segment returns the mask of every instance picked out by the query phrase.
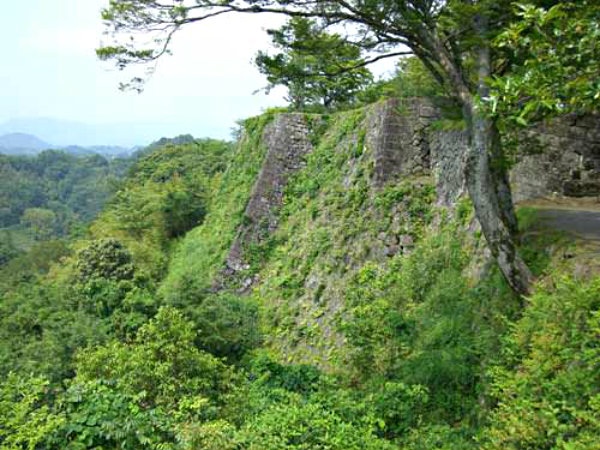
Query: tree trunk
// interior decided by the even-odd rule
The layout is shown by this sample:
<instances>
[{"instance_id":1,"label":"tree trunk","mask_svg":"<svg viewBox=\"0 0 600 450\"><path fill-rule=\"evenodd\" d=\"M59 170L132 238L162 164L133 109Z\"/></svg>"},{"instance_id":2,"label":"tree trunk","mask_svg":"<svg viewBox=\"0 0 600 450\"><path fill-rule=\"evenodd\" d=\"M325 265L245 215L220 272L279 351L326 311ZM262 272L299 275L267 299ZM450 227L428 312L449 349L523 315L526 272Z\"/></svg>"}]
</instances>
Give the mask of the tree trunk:
<instances>
[{"instance_id":1,"label":"tree trunk","mask_svg":"<svg viewBox=\"0 0 600 450\"><path fill-rule=\"evenodd\" d=\"M476 98L485 99L490 95L487 81L491 74L490 52L489 43L486 38L488 26L486 17L480 15L475 18L474 26L480 37L480 45L475 54L475 63L478 70L477 77L478 83L476 93L470 85L469 77L464 74L460 62L460 58L453 58L441 37L422 28L419 38L425 43L448 78L449 83L462 107L470 137L465 168L465 176L468 192L474 206L476 217L479 222L488 245L503 275L514 292L520 295L529 295L532 278L531 272L518 254L515 242L517 234L517 222L497 127L481 108Z\"/></svg>"},{"instance_id":2,"label":"tree trunk","mask_svg":"<svg viewBox=\"0 0 600 450\"><path fill-rule=\"evenodd\" d=\"M512 290L521 295L527 295L530 291L532 276L528 268L519 255L513 238L516 227L516 220L509 188L506 177L506 171L493 166L497 162L492 159L492 149L494 145L494 123L473 106L471 112L471 121L470 126L471 140L466 161L465 174L468 192L474 205L476 216L480 224L488 245L497 262L500 269Z\"/></svg>"},{"instance_id":3,"label":"tree trunk","mask_svg":"<svg viewBox=\"0 0 600 450\"><path fill-rule=\"evenodd\" d=\"M518 223L513 202L508 173L508 166L503 153L500 139L500 135L495 122L491 123L490 149L492 177L496 184L496 188L502 219L509 230L514 239L518 239Z\"/></svg>"},{"instance_id":4,"label":"tree trunk","mask_svg":"<svg viewBox=\"0 0 600 450\"><path fill-rule=\"evenodd\" d=\"M463 106L470 134L470 143L466 161L465 174L468 192L473 202L476 214L489 247L497 262L500 269L513 291L521 295L528 295L533 277L530 270L518 254L515 242L518 229L505 163L500 145L499 134L494 122L471 95ZM478 71L478 81L477 94L482 101L490 95L487 80L491 75L490 52L488 44L482 43L477 51L476 60ZM478 16L475 25L481 37L487 32L487 21L485 17Z\"/></svg>"}]
</instances>

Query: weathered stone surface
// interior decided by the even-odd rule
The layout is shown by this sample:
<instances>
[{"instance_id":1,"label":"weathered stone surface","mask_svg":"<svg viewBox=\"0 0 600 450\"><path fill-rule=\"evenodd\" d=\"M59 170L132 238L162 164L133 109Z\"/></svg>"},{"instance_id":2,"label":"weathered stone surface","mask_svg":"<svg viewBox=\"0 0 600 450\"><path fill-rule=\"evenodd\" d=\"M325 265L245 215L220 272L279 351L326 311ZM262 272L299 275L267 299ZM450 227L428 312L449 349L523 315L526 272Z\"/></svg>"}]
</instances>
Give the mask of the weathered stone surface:
<instances>
[{"instance_id":1,"label":"weathered stone surface","mask_svg":"<svg viewBox=\"0 0 600 450\"><path fill-rule=\"evenodd\" d=\"M468 134L463 131L440 131L431 126L441 114L429 100L422 98L390 100L372 108L368 117L367 142L374 150L374 185L379 186L398 180L404 176L432 172L436 179L439 204L449 206L465 193L463 170L465 150L468 144ZM533 130L528 141L524 140L519 152L524 155L510 173L515 202L550 196L600 196L600 116L585 116L569 115L552 121ZM535 142L535 148L527 148L529 142Z\"/></svg>"},{"instance_id":2,"label":"weathered stone surface","mask_svg":"<svg viewBox=\"0 0 600 450\"><path fill-rule=\"evenodd\" d=\"M466 133L459 131L438 131L432 128L433 121L440 119L440 113L430 100L423 98L414 98L410 99L395 99L377 104L369 112L367 122L367 144L373 149L374 159L374 169L373 182L376 187L380 187L388 183L398 181L406 176L433 173L436 179L439 204L450 206L465 192L463 172L463 157L468 142Z\"/></svg>"},{"instance_id":3,"label":"weathered stone surface","mask_svg":"<svg viewBox=\"0 0 600 450\"><path fill-rule=\"evenodd\" d=\"M264 163L255 184L244 214L244 223L239 230L228 255L226 263L226 271L231 274L249 268L244 257L244 249L249 245L260 242L277 228L278 220L278 211L282 204L284 190L290 175L302 167L305 155L313 149L309 139L309 130L303 114L281 114L264 130L263 141L267 147L267 151Z\"/></svg>"},{"instance_id":4,"label":"weathered stone surface","mask_svg":"<svg viewBox=\"0 0 600 450\"><path fill-rule=\"evenodd\" d=\"M374 174L373 179L375 186L381 186L389 182L397 180L403 176L418 174L429 171L430 163L430 154L428 142L426 138L426 130L433 119L437 116L437 112L429 102L419 98L411 99L395 99L376 104L369 112L367 119L367 144L373 149L374 159Z\"/></svg>"},{"instance_id":5,"label":"weathered stone surface","mask_svg":"<svg viewBox=\"0 0 600 450\"><path fill-rule=\"evenodd\" d=\"M570 115L550 122L536 129L534 135L538 138L541 152L537 154L524 156L511 173L511 179L515 201L519 201L555 195L576 197L600 195L600 116L587 116L581 117Z\"/></svg>"},{"instance_id":6,"label":"weathered stone surface","mask_svg":"<svg viewBox=\"0 0 600 450\"><path fill-rule=\"evenodd\" d=\"M465 180L463 172L464 166L464 160L468 143L468 137L466 131L431 131L428 136L430 141L431 159L431 170L436 181L436 187L438 202L439 205L450 206L454 204L460 197L466 193L466 189Z\"/></svg>"}]
</instances>

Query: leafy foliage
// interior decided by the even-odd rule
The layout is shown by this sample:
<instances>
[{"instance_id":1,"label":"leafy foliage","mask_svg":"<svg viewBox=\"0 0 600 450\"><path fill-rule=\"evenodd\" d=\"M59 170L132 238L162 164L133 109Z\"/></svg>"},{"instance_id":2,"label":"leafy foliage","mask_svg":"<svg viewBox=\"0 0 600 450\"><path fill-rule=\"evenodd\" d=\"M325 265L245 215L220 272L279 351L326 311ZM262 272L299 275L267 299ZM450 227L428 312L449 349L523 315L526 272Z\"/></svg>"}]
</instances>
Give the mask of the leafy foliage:
<instances>
[{"instance_id":1,"label":"leafy foliage","mask_svg":"<svg viewBox=\"0 0 600 450\"><path fill-rule=\"evenodd\" d=\"M80 157L53 150L47 150L34 157L26 156L10 156L0 155L0 227L27 233L37 240L44 240L64 236L77 230L79 224L89 223L100 211L113 192L131 162L121 159L114 159L110 161L98 155Z\"/></svg>"},{"instance_id":2,"label":"leafy foliage","mask_svg":"<svg viewBox=\"0 0 600 450\"><path fill-rule=\"evenodd\" d=\"M196 349L193 345L192 329L179 313L171 309L161 309L155 318L140 329L134 341L128 345L116 342L82 352L78 357L76 369L77 375L64 392L57 390L55 399L46 399L48 382L42 379L34 378L22 380L13 375L0 385L0 443L5 448L32 448L40 444L45 448L114 448L127 449L150 448L177 448L177 435L184 426L197 426L219 416L219 407L226 401L236 382L233 372L217 359Z\"/></svg>"},{"instance_id":3,"label":"leafy foliage","mask_svg":"<svg viewBox=\"0 0 600 450\"><path fill-rule=\"evenodd\" d=\"M348 449L357 450L361 449L378 450L394 448L390 443L376 437L368 424L346 422L343 418L325 406L316 402L304 402L297 396L291 395L285 401L275 404L265 411L242 430L240 440L245 449L261 449L265 448L281 450L288 449L306 450L317 448L328 448L337 450Z\"/></svg>"},{"instance_id":4,"label":"leafy foliage","mask_svg":"<svg viewBox=\"0 0 600 450\"><path fill-rule=\"evenodd\" d=\"M116 238L126 246L139 269L154 279L164 276L171 242L202 222L208 210L209 194L213 180L224 167L224 162L232 148L228 142L206 139L178 146L169 145L155 149L143 154L133 167L127 182L115 195L99 219L92 224L91 229L92 236L99 238Z\"/></svg>"},{"instance_id":5,"label":"leafy foliage","mask_svg":"<svg viewBox=\"0 0 600 450\"><path fill-rule=\"evenodd\" d=\"M492 110L505 122L523 126L546 117L571 112L597 111L600 98L600 50L597 43L600 38L600 8L596 2L584 0L576 2L551 2L549 7L538 6L534 3L524 3L516 6L519 19L502 32L496 40L497 49L508 53L507 62L511 66L506 74L495 79L491 103Z\"/></svg>"},{"instance_id":6,"label":"leafy foliage","mask_svg":"<svg viewBox=\"0 0 600 450\"><path fill-rule=\"evenodd\" d=\"M598 333L600 329L600 280L596 279L589 283L582 285L574 280L561 279L554 290L540 290L531 298L529 307L508 337L504 350L504 364L496 366L492 371L494 382L494 395L498 402L498 408L492 415L491 426L483 432L483 449L590 449L600 446L600 390Z\"/></svg>"},{"instance_id":7,"label":"leafy foliage","mask_svg":"<svg viewBox=\"0 0 600 450\"><path fill-rule=\"evenodd\" d=\"M405 97L426 97L431 98L444 94L443 89L419 59L415 57L407 57L402 59L397 63L396 72L388 84L393 96L402 98Z\"/></svg>"},{"instance_id":8,"label":"leafy foliage","mask_svg":"<svg viewBox=\"0 0 600 450\"><path fill-rule=\"evenodd\" d=\"M223 293L208 296L192 308L185 310L195 325L196 337L196 342L199 347L212 354L221 357L225 357L232 361L238 361L248 352L259 346L262 340L259 327L259 317L257 305L249 299L227 293Z\"/></svg>"},{"instance_id":9,"label":"leafy foliage","mask_svg":"<svg viewBox=\"0 0 600 450\"><path fill-rule=\"evenodd\" d=\"M478 398L479 385L485 377L480 368L488 363L486 359L499 344L495 335L503 327L502 323L487 317L482 302L490 301L480 294L486 287L470 288L462 273L469 261L461 243L465 238L457 228L449 227L419 243L410 255L395 261L385 269L368 263L357 273L347 294L351 316L340 323L341 330L348 339L350 359L358 375L365 380L390 380L414 388L418 386L425 390L427 401L421 405L420 415L435 423L440 420L448 424L461 420L470 421ZM498 314L511 315L510 305L515 301L505 294L503 300L495 299L493 309ZM406 431L407 416L392 419L389 425L393 429ZM414 407L408 410L415 413L420 410Z\"/></svg>"},{"instance_id":10,"label":"leafy foliage","mask_svg":"<svg viewBox=\"0 0 600 450\"><path fill-rule=\"evenodd\" d=\"M59 414L53 414L47 403L49 399L49 381L39 377L20 377L13 373L9 373L7 377L0 382L0 444L3 449L35 448L44 443L51 434L64 423L65 417Z\"/></svg>"},{"instance_id":11,"label":"leafy foliage","mask_svg":"<svg viewBox=\"0 0 600 450\"><path fill-rule=\"evenodd\" d=\"M35 374L42 375L54 383L73 375L73 351L92 344L103 342L106 338L107 326L98 316L89 314L78 307L77 298L69 288L63 286L59 287L40 285L30 281L3 293L0 305L0 374L5 377L10 370L21 375Z\"/></svg>"},{"instance_id":12,"label":"leafy foliage","mask_svg":"<svg viewBox=\"0 0 600 450\"><path fill-rule=\"evenodd\" d=\"M268 30L275 47L281 51L273 56L261 51L256 55L255 62L261 73L267 76L270 88L279 85L286 87L288 91L288 99L293 109L301 110L307 107L320 105L329 109L352 104L355 100L358 92L372 82L372 76L369 70L362 66L364 62L361 57L361 50L358 46L346 43L339 34L330 34L320 29L314 20L299 17L292 19L278 30Z\"/></svg>"},{"instance_id":13,"label":"leafy foliage","mask_svg":"<svg viewBox=\"0 0 600 450\"><path fill-rule=\"evenodd\" d=\"M31 229L34 235L34 239L39 240L47 240L54 234L57 223L57 219L56 215L52 210L41 208L28 208L23 213L20 220L21 224Z\"/></svg>"},{"instance_id":14,"label":"leafy foliage","mask_svg":"<svg viewBox=\"0 0 600 450\"><path fill-rule=\"evenodd\" d=\"M101 278L119 280L131 279L133 275L134 270L129 252L124 248L120 242L114 239L104 239L93 241L90 245L80 250L77 255L76 270L79 281L84 283L94 278Z\"/></svg>"},{"instance_id":15,"label":"leafy foliage","mask_svg":"<svg viewBox=\"0 0 600 450\"><path fill-rule=\"evenodd\" d=\"M190 397L194 397L199 405L210 401L213 409L224 401L226 392L231 389L234 381L233 373L221 362L210 354L198 350L194 345L194 336L192 324L184 319L180 312L169 308L161 308L155 317L141 328L131 344L114 342L102 347L85 351L78 356L77 373L74 383L98 380L115 381L117 389L132 396L137 396L139 402L147 407L164 407L168 409L194 408L194 404L186 405ZM212 414L209 407L205 414Z\"/></svg>"}]
</instances>

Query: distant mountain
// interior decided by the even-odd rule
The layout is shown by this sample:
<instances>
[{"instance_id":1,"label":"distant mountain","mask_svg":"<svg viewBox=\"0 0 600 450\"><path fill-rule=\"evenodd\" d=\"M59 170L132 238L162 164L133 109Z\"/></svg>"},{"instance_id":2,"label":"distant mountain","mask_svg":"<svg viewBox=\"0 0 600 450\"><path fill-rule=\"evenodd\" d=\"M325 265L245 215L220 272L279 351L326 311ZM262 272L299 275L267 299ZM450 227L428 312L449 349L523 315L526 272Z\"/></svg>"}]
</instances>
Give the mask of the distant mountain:
<instances>
[{"instance_id":1,"label":"distant mountain","mask_svg":"<svg viewBox=\"0 0 600 450\"><path fill-rule=\"evenodd\" d=\"M109 157L119 157L130 156L138 150L158 148L167 144L172 144L176 145L189 143L195 140L191 134L183 134L178 129L181 125L165 123L132 123L98 124L94 125L50 118L14 118L0 124L0 139L6 138L6 142L0 141L0 153L9 154L27 154L34 155L46 149L62 150L68 153L76 155L99 154ZM176 137L156 140L156 134ZM149 145L142 145L146 142L153 142Z\"/></svg>"},{"instance_id":2,"label":"distant mountain","mask_svg":"<svg viewBox=\"0 0 600 450\"><path fill-rule=\"evenodd\" d=\"M141 143L135 135L136 129L126 124L106 125L94 125L72 121L49 118L15 118L0 124L0 134L18 132L28 133L37 136L57 146L97 146L108 145L133 146Z\"/></svg>"},{"instance_id":3,"label":"distant mountain","mask_svg":"<svg viewBox=\"0 0 600 450\"><path fill-rule=\"evenodd\" d=\"M56 147L62 147L74 145L83 147L98 146L116 146L127 148L146 145L161 136L175 136L184 132L188 131L184 125L167 121L157 122L128 123L124 122L116 123L91 124L60 119L39 117L30 118L24 117L11 119L5 122L0 122L0 135L17 132L34 135L52 144Z\"/></svg>"},{"instance_id":4,"label":"distant mountain","mask_svg":"<svg viewBox=\"0 0 600 450\"><path fill-rule=\"evenodd\" d=\"M73 155L83 156L84 155L98 154L109 157L125 157L129 156L136 151L138 147L129 148L118 146L110 146L106 145L96 146L81 146L77 145L61 146L52 145L31 134L23 133L11 133L0 136L0 153L11 155L36 155L45 150L60 150Z\"/></svg>"},{"instance_id":5,"label":"distant mountain","mask_svg":"<svg viewBox=\"0 0 600 450\"><path fill-rule=\"evenodd\" d=\"M0 153L11 154L36 154L44 150L53 148L53 146L33 135L25 133L8 133L0 136Z\"/></svg>"}]
</instances>

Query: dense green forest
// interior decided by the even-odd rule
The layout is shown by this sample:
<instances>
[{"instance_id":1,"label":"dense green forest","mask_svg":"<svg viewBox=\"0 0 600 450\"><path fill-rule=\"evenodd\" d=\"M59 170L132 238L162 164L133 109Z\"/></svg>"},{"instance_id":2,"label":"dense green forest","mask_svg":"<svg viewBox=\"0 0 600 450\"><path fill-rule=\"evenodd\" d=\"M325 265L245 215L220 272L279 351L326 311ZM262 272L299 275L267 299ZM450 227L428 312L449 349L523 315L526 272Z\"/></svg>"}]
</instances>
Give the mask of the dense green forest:
<instances>
[{"instance_id":1,"label":"dense green forest","mask_svg":"<svg viewBox=\"0 0 600 450\"><path fill-rule=\"evenodd\" d=\"M87 224L98 215L106 202L116 190L120 179L124 177L130 164L129 159L107 159L99 155L83 156L79 157L55 150L47 150L36 156L14 156L0 155L0 264L5 264L8 260L39 242L60 239L79 232Z\"/></svg>"},{"instance_id":2,"label":"dense green forest","mask_svg":"<svg viewBox=\"0 0 600 450\"><path fill-rule=\"evenodd\" d=\"M241 121L235 142L183 137L158 141L130 163L46 152L39 159L3 157L3 227L29 229L35 245L7 246L0 272L0 449L149 449L262 450L307 449L584 450L600 448L600 269L597 245L543 227L533 207L492 212L506 215L498 229L484 225L486 210L474 183L449 207L439 203L435 176L430 170L376 184L373 123L384 106L394 104L396 114L406 118L412 97L425 97L442 111L434 126L442 130L471 132L471 143L487 136L474 123L494 132L500 155L486 149L490 164L478 186L498 182L518 157L523 127L568 112L597 114L598 25L600 9L585 0L579 6L548 2L508 10L498 2L411 2L374 2L339 2L307 15L337 24L356 14L388 47L414 32L423 42L409 41L418 57L402 59L393 79L375 82L365 70L356 78L334 78L330 64L346 69L367 64L355 50L379 45L367 33L354 44L317 27L318 22L296 18L272 34L280 54L259 53L257 63L271 84L288 87L290 106ZM117 27L194 23L194 12L212 2L180 2L174 7L134 0L109 3L103 18ZM101 48L98 55L125 64L137 59L154 60L152 52L124 47ZM266 2L248 2L251 13L282 7L310 8L313 2ZM297 163L288 149L272 150L281 141L311 148ZM489 44L495 56L494 74L472 68L486 65L481 50ZM269 188L279 200L258 223L249 208L269 208ZM493 37L481 29L483 16L499 26ZM500 202L505 185L497 184L488 198ZM441 36L447 38L445 51L427 43ZM332 49L340 45L348 59L332 60ZM305 77L310 69L322 72L315 82ZM241 253L244 264L235 265L230 256ZM276 168L290 170L282 184ZM514 266L501 257L508 247ZM526 39L526 48L505 46ZM435 60L447 54L462 58Z\"/></svg>"}]
</instances>

